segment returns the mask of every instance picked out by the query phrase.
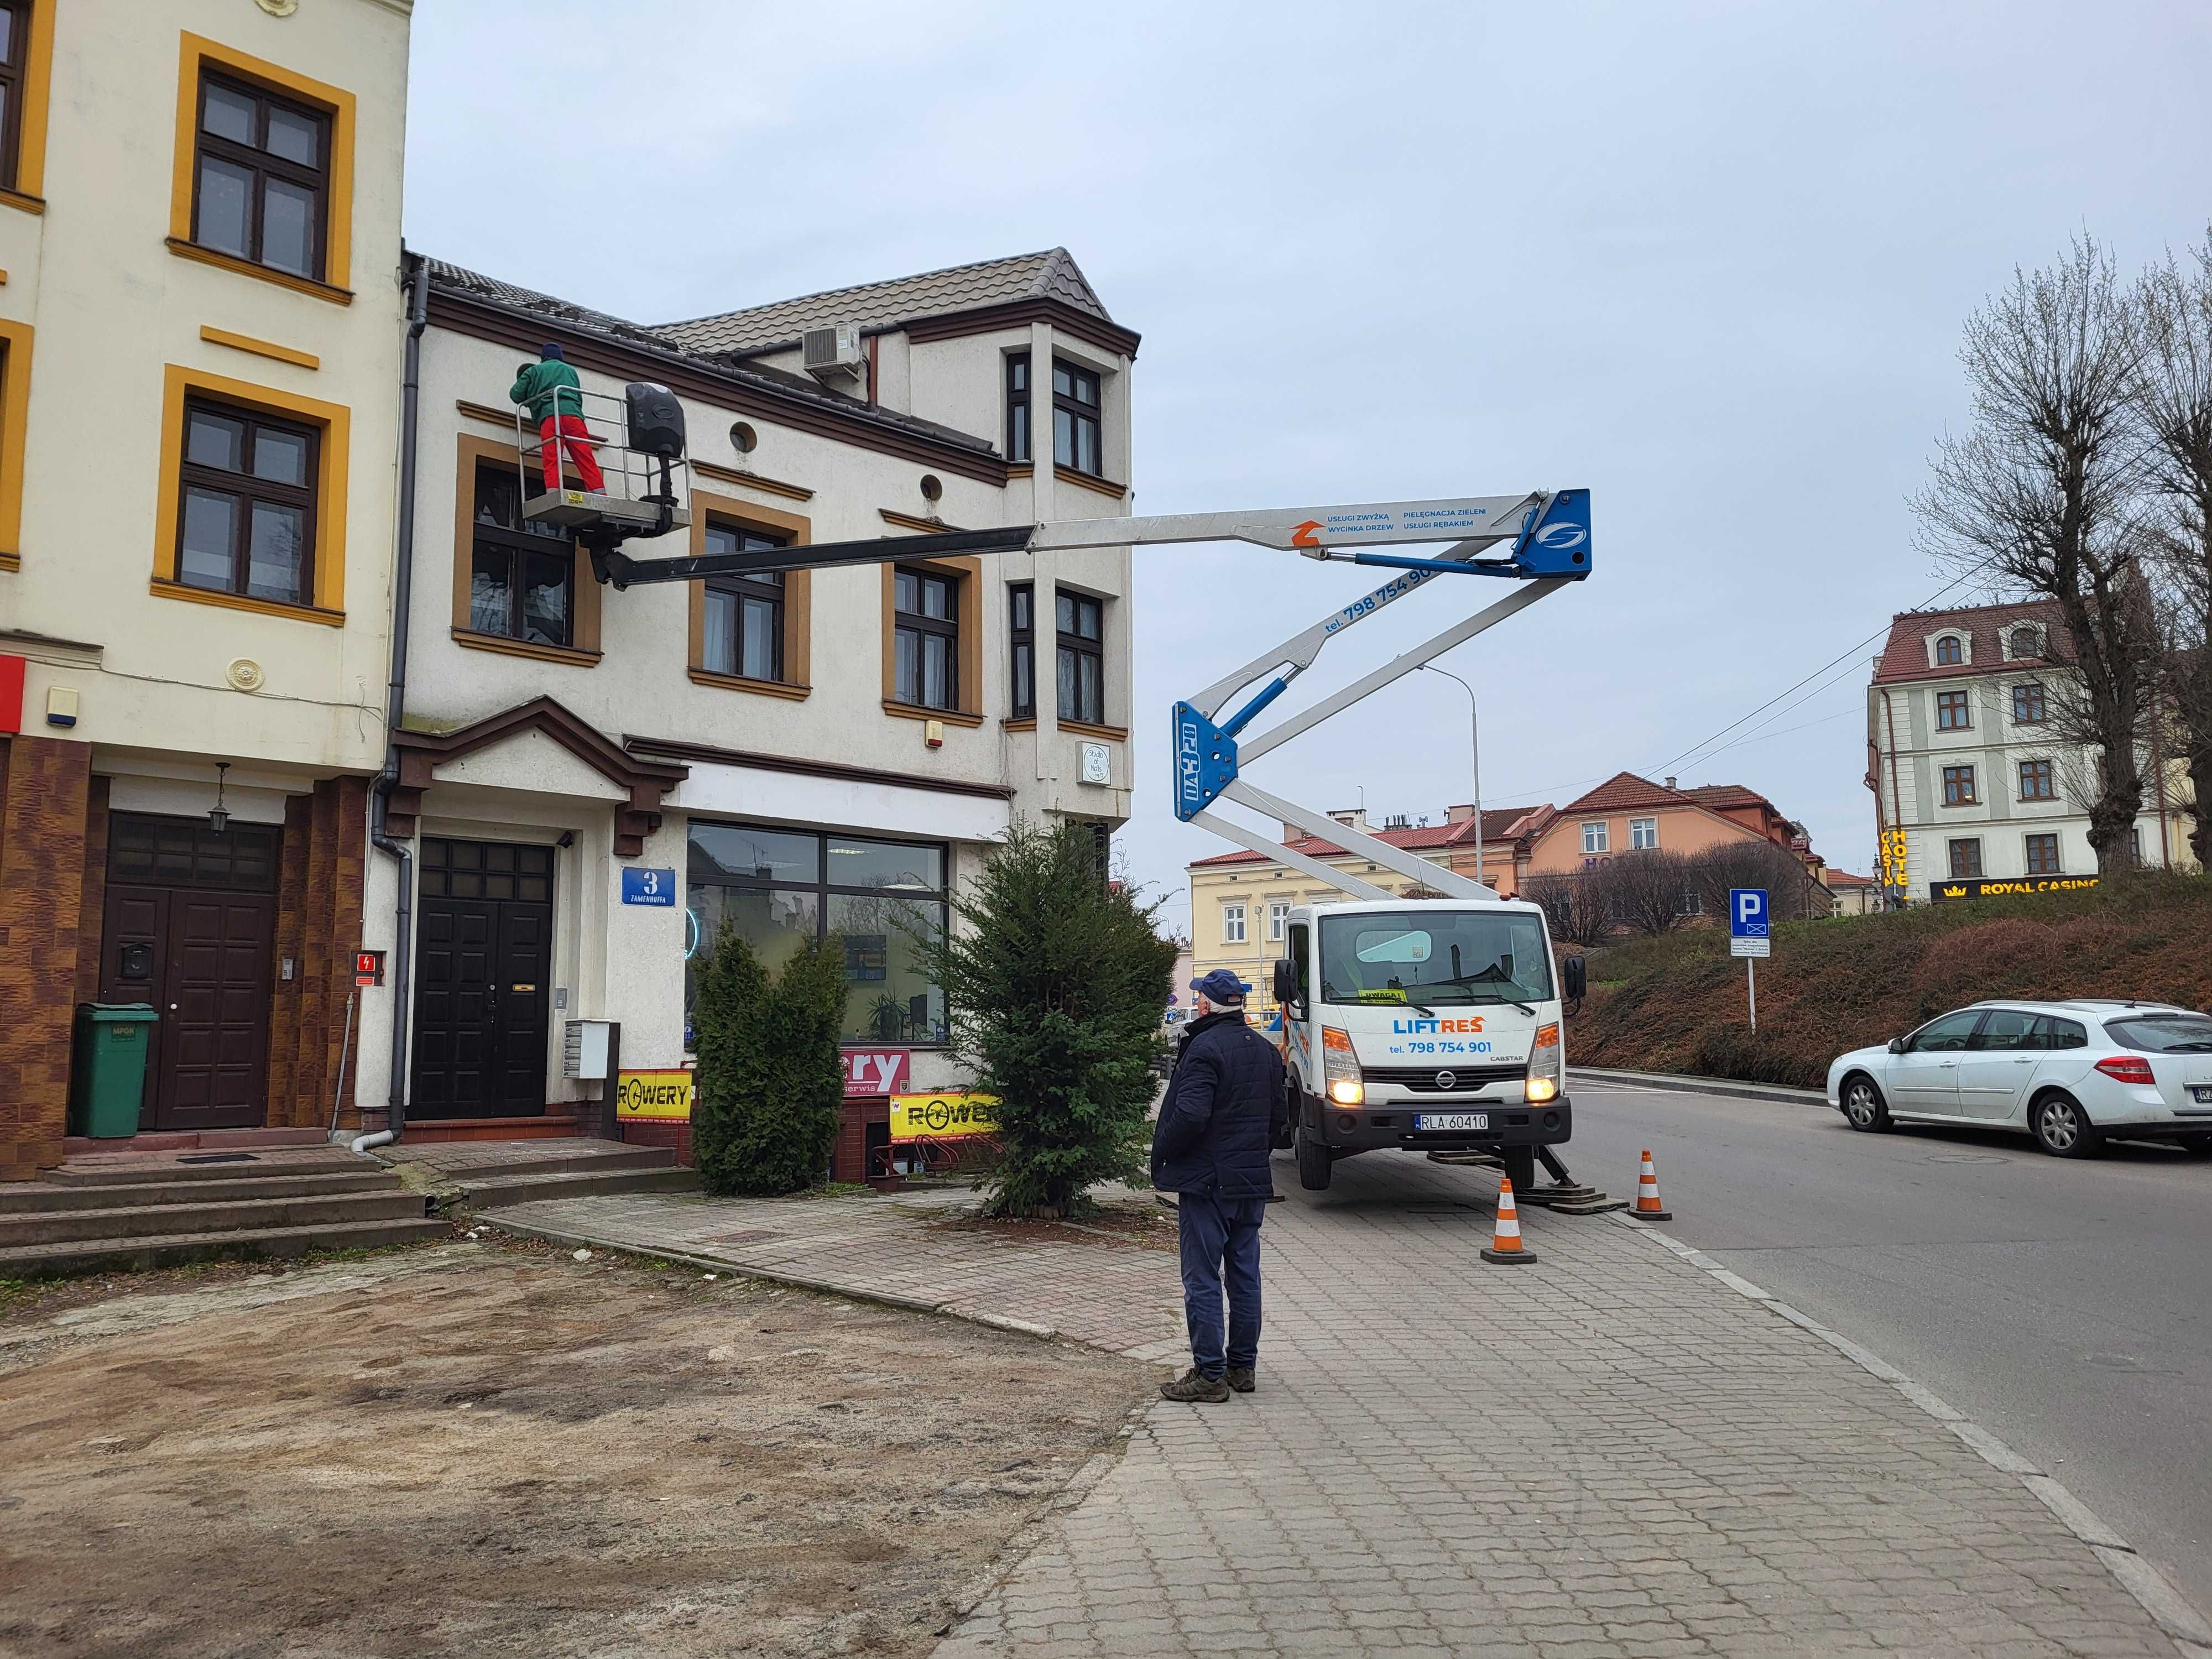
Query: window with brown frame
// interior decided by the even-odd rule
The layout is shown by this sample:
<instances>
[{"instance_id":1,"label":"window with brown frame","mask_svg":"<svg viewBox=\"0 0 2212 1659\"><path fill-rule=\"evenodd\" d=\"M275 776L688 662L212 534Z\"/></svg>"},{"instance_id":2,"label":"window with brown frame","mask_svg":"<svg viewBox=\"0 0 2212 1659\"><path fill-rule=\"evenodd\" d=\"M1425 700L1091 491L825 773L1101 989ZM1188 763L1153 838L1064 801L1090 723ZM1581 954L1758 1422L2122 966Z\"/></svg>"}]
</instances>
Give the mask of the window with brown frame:
<instances>
[{"instance_id":1,"label":"window with brown frame","mask_svg":"<svg viewBox=\"0 0 2212 1659\"><path fill-rule=\"evenodd\" d=\"M1006 360L1007 442L1007 459L1014 464L1031 461L1029 386L1029 358L1026 353L1009 356Z\"/></svg>"},{"instance_id":2,"label":"window with brown frame","mask_svg":"<svg viewBox=\"0 0 2212 1659\"><path fill-rule=\"evenodd\" d=\"M1937 665L1958 665L1963 663L1963 646L1958 636L1946 635L1936 639L1935 659Z\"/></svg>"},{"instance_id":3,"label":"window with brown frame","mask_svg":"<svg viewBox=\"0 0 2212 1659\"><path fill-rule=\"evenodd\" d=\"M1981 841L1978 838L1953 839L1948 842L1949 873L1953 878L1979 878L1983 874Z\"/></svg>"},{"instance_id":4,"label":"window with brown frame","mask_svg":"<svg viewBox=\"0 0 2212 1659\"><path fill-rule=\"evenodd\" d=\"M1936 700L1938 728L1942 730L1967 729L1972 726L1968 692L1960 690L1939 692Z\"/></svg>"},{"instance_id":5,"label":"window with brown frame","mask_svg":"<svg viewBox=\"0 0 2212 1659\"><path fill-rule=\"evenodd\" d=\"M2047 706L2045 687L2039 683L2016 684L2012 690L2014 721L2018 724L2041 724L2047 720Z\"/></svg>"},{"instance_id":6,"label":"window with brown frame","mask_svg":"<svg viewBox=\"0 0 2212 1659\"><path fill-rule=\"evenodd\" d=\"M1103 694L1103 607L1099 599L1064 589L1056 589L1056 702L1060 719L1097 725L1104 722Z\"/></svg>"},{"instance_id":7,"label":"window with brown frame","mask_svg":"<svg viewBox=\"0 0 2212 1659\"><path fill-rule=\"evenodd\" d=\"M574 644L574 549L558 530L524 517L526 496L522 473L514 466L480 461L476 471L468 627L474 633L566 647Z\"/></svg>"},{"instance_id":8,"label":"window with brown frame","mask_svg":"<svg viewBox=\"0 0 2212 1659\"><path fill-rule=\"evenodd\" d=\"M183 585L294 605L310 604L313 592L313 550L315 544L319 433L313 427L275 420L253 410L196 398L186 400L184 452L179 483L176 580Z\"/></svg>"},{"instance_id":9,"label":"window with brown frame","mask_svg":"<svg viewBox=\"0 0 2212 1659\"><path fill-rule=\"evenodd\" d=\"M1103 477L1100 374L1056 357L1052 363L1052 401L1054 466L1096 477ZM1031 461L1031 392L1029 354L1018 353L1007 356L1007 458L1013 463Z\"/></svg>"},{"instance_id":10,"label":"window with brown frame","mask_svg":"<svg viewBox=\"0 0 2212 1659\"><path fill-rule=\"evenodd\" d=\"M0 0L0 186L14 189L17 185L24 75L30 26L30 0Z\"/></svg>"},{"instance_id":11,"label":"window with brown frame","mask_svg":"<svg viewBox=\"0 0 2212 1659\"><path fill-rule=\"evenodd\" d=\"M959 577L900 566L894 572L894 700L912 707L957 711L959 706Z\"/></svg>"},{"instance_id":12,"label":"window with brown frame","mask_svg":"<svg viewBox=\"0 0 2212 1659\"><path fill-rule=\"evenodd\" d=\"M1945 766L1942 769L1943 805L1977 805L1975 768L1971 765Z\"/></svg>"},{"instance_id":13,"label":"window with brown frame","mask_svg":"<svg viewBox=\"0 0 2212 1659\"><path fill-rule=\"evenodd\" d=\"M787 678L784 648L786 604L785 573L773 572L709 578L704 583L701 668L706 672L769 682L784 682ZM767 550L787 545L789 538L709 522L702 538L708 556Z\"/></svg>"},{"instance_id":14,"label":"window with brown frame","mask_svg":"<svg viewBox=\"0 0 2212 1659\"><path fill-rule=\"evenodd\" d=\"M191 240L198 246L310 280L324 280L331 122L327 113L282 98L246 82L204 72L200 80Z\"/></svg>"},{"instance_id":15,"label":"window with brown frame","mask_svg":"<svg viewBox=\"0 0 2212 1659\"><path fill-rule=\"evenodd\" d=\"M2029 875L2056 875L2062 872L2058 836L2055 833L2027 835L2024 839L2027 871Z\"/></svg>"},{"instance_id":16,"label":"window with brown frame","mask_svg":"<svg viewBox=\"0 0 2212 1659\"><path fill-rule=\"evenodd\" d=\"M1036 714L1035 690L1036 665L1034 635L1034 587L1025 582L1010 587L1010 635L1012 655L1011 717L1017 719L1033 719Z\"/></svg>"},{"instance_id":17,"label":"window with brown frame","mask_svg":"<svg viewBox=\"0 0 2212 1659\"><path fill-rule=\"evenodd\" d=\"M2057 799L2053 762L2048 759L2021 761L2018 764L2020 797L2023 801Z\"/></svg>"}]
</instances>

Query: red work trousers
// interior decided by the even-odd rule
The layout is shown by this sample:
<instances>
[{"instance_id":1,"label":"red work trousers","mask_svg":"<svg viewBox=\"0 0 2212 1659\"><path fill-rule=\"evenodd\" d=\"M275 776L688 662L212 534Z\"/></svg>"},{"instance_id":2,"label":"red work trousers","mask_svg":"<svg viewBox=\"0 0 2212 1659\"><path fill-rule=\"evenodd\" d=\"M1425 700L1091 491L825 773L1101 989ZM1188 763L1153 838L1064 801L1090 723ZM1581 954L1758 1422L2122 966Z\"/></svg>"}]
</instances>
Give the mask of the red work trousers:
<instances>
[{"instance_id":1,"label":"red work trousers","mask_svg":"<svg viewBox=\"0 0 2212 1659\"><path fill-rule=\"evenodd\" d=\"M568 463L576 470L584 489L595 493L604 492L604 477L593 454L586 425L580 416L570 415L544 416L541 423L541 447L545 485L550 491L562 488L562 457L564 451Z\"/></svg>"}]
</instances>

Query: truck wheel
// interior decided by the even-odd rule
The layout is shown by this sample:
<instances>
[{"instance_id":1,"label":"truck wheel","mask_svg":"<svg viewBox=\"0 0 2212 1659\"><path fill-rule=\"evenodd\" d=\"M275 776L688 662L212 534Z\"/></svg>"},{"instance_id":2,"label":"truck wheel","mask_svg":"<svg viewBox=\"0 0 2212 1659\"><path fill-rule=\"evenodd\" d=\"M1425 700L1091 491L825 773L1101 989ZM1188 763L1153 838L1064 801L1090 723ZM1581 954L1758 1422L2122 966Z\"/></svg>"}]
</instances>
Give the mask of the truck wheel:
<instances>
[{"instance_id":1,"label":"truck wheel","mask_svg":"<svg viewBox=\"0 0 2212 1659\"><path fill-rule=\"evenodd\" d=\"M1271 1139L1271 1148L1278 1150L1291 1147L1294 1143L1297 1125L1302 1114L1302 1089L1295 1075L1285 1079L1285 1092L1287 1103L1285 1128Z\"/></svg>"},{"instance_id":2,"label":"truck wheel","mask_svg":"<svg viewBox=\"0 0 2212 1659\"><path fill-rule=\"evenodd\" d=\"M1333 1161L1329 1148L1316 1140L1302 1124L1296 1131L1294 1141L1297 1168L1302 1188L1310 1191L1326 1191L1331 1184Z\"/></svg>"},{"instance_id":3,"label":"truck wheel","mask_svg":"<svg viewBox=\"0 0 2212 1659\"><path fill-rule=\"evenodd\" d=\"M1504 1174L1511 1182L1516 1194L1533 1190L1535 1182L1534 1146L1509 1146L1500 1148Z\"/></svg>"}]
</instances>

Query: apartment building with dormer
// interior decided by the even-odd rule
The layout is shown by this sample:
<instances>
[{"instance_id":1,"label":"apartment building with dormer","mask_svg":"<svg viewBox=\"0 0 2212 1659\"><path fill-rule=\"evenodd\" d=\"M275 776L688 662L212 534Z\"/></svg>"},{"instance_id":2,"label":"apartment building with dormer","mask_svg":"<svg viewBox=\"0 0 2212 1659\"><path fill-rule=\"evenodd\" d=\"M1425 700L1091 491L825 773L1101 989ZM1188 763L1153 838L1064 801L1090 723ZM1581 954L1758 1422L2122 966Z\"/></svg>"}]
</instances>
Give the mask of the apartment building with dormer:
<instances>
[{"instance_id":1,"label":"apartment building with dormer","mask_svg":"<svg viewBox=\"0 0 2212 1659\"><path fill-rule=\"evenodd\" d=\"M1891 903L1937 902L1994 892L2058 890L2094 884L2099 867L2088 839L2087 808L2094 789L2094 751L2066 735L2057 706L2072 684L2069 641L2055 602L2036 601L1898 614L1874 670L1868 696L1868 786L1875 796L1878 840L1887 849L1881 877ZM2141 865L2191 868L2181 802L2187 781L2175 763L2146 746L2142 757L2146 800L2132 833L2132 853Z\"/></svg>"}]
</instances>

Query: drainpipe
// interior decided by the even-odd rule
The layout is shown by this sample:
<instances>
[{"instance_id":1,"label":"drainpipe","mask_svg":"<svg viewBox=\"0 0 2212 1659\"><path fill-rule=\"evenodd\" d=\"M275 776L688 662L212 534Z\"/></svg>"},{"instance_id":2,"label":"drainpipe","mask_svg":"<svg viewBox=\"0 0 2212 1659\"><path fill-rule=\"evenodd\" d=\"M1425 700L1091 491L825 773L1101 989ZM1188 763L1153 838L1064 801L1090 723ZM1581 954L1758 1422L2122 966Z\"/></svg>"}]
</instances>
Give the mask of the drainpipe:
<instances>
[{"instance_id":1,"label":"drainpipe","mask_svg":"<svg viewBox=\"0 0 2212 1659\"><path fill-rule=\"evenodd\" d=\"M411 970L413 858L410 847L390 837L386 830L389 798L398 780L398 751L391 740L400 728L404 713L411 596L421 349L420 340L427 325L427 260L414 255L408 273L407 328L404 348L391 657L386 711L387 759L374 786L370 837L374 846L396 861L397 881L392 974L392 1009L387 1124L391 1139L404 1135Z\"/></svg>"}]
</instances>

